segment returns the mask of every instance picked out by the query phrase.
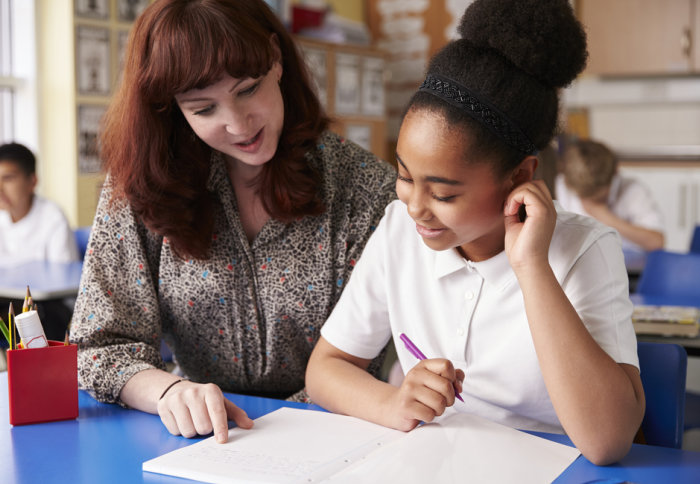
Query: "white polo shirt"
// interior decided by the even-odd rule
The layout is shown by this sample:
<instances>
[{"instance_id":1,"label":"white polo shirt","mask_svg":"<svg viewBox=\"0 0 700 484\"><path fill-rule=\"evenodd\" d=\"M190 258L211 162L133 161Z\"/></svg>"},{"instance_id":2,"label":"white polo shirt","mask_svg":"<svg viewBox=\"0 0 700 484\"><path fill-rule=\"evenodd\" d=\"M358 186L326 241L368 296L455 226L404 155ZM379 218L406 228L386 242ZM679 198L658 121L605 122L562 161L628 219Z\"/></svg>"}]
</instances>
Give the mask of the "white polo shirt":
<instances>
[{"instance_id":1,"label":"white polo shirt","mask_svg":"<svg viewBox=\"0 0 700 484\"><path fill-rule=\"evenodd\" d=\"M475 263L465 260L454 250L434 251L424 244L402 202L396 201L387 207L385 215L370 239L337 305L321 331L324 338L343 351L367 360L375 357L393 335L404 374L418 362L399 341L399 334L406 333L428 358L446 358L465 372L463 403L456 401L456 410L473 413L514 428L563 433L563 429L555 413L542 377L526 317L521 290L504 251L489 260ZM631 321L632 306L628 294L628 282L618 233L592 219L562 211L557 206L558 218L549 252L550 265L565 292L595 340L617 362L638 366L635 335Z\"/></svg>"},{"instance_id":2,"label":"white polo shirt","mask_svg":"<svg viewBox=\"0 0 700 484\"><path fill-rule=\"evenodd\" d=\"M635 179L615 175L611 183L607 204L614 215L630 223L651 230L664 232L664 222L662 214L650 190L644 185ZM563 174L559 174L555 179L555 194L557 200L565 210L584 215L588 215L584 208L578 195L566 185ZM624 249L644 250L638 245L622 237L622 244Z\"/></svg>"},{"instance_id":3,"label":"white polo shirt","mask_svg":"<svg viewBox=\"0 0 700 484\"><path fill-rule=\"evenodd\" d=\"M40 196L35 195L30 210L25 217L14 224L7 211L0 210L0 267L11 267L28 262L37 261L68 262L80 260L75 237L64 214L58 205Z\"/></svg>"}]
</instances>

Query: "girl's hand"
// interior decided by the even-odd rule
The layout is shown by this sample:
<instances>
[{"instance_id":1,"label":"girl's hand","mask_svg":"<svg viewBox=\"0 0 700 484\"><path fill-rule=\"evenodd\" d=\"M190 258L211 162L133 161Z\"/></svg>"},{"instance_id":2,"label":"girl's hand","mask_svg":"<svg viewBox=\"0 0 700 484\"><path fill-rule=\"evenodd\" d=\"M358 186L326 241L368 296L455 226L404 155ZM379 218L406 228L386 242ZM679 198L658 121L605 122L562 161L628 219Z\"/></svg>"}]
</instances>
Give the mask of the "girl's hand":
<instances>
[{"instance_id":1,"label":"girl's hand","mask_svg":"<svg viewBox=\"0 0 700 484\"><path fill-rule=\"evenodd\" d=\"M518 186L509 195L504 206L505 224L505 251L514 270L529 264L548 264L548 252L556 221L556 212L550 192L542 180L535 180ZM526 216L524 221L520 220L518 213L521 206L525 207Z\"/></svg>"},{"instance_id":2,"label":"girl's hand","mask_svg":"<svg viewBox=\"0 0 700 484\"><path fill-rule=\"evenodd\" d=\"M407 431L416 427L421 422L431 422L435 417L443 414L446 408L453 405L455 400L455 386L460 393L465 373L461 370L455 370L451 362L444 359L429 359L421 361L408 372L389 407L391 413L390 426L400 430Z\"/></svg>"},{"instance_id":3,"label":"girl's hand","mask_svg":"<svg viewBox=\"0 0 700 484\"><path fill-rule=\"evenodd\" d=\"M214 384L201 384L188 381L182 381L170 389L162 399L158 401L157 409L162 421L170 433L174 435L181 435L188 438L213 433L219 443L225 443L228 439L228 421L232 420L241 428L249 428L253 427L253 422L244 411L225 398L219 387Z\"/></svg>"}]
</instances>

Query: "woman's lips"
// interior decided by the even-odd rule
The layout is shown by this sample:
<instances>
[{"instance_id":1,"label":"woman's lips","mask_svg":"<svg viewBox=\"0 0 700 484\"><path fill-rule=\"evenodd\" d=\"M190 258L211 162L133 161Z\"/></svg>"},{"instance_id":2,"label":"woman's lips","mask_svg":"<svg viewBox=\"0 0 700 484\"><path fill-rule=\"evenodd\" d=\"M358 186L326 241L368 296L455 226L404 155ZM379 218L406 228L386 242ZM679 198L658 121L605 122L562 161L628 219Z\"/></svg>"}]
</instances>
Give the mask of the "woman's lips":
<instances>
[{"instance_id":1,"label":"woman's lips","mask_svg":"<svg viewBox=\"0 0 700 484\"><path fill-rule=\"evenodd\" d=\"M433 238L438 236L442 234L446 229L434 229L423 226L419 224L416 224L416 229L419 234L423 237L428 238Z\"/></svg>"},{"instance_id":2,"label":"woman's lips","mask_svg":"<svg viewBox=\"0 0 700 484\"><path fill-rule=\"evenodd\" d=\"M235 143L235 146L240 150L250 153L255 152L261 146L263 137L263 129L261 129L256 135L249 139L243 142L239 143Z\"/></svg>"}]
</instances>

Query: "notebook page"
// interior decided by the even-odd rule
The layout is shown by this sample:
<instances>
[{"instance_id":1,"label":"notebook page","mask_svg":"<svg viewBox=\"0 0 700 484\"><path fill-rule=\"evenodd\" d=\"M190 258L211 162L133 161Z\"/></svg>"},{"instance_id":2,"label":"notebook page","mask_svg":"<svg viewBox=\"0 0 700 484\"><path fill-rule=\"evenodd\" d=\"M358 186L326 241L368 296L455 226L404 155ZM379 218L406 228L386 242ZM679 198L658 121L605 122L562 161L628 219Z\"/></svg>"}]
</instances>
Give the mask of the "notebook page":
<instances>
[{"instance_id":1,"label":"notebook page","mask_svg":"<svg viewBox=\"0 0 700 484\"><path fill-rule=\"evenodd\" d=\"M432 424L425 424L413 430L404 437L377 451L367 458L342 471L330 479L331 483L399 482L403 484L424 484L428 482L451 483L515 483L522 484L551 482L565 470L580 454L577 449L516 430L470 414L450 411Z\"/></svg>"},{"instance_id":2,"label":"notebook page","mask_svg":"<svg viewBox=\"0 0 700 484\"><path fill-rule=\"evenodd\" d=\"M214 483L313 483L324 479L398 437L405 436L403 432L396 431L355 418L312 410L282 408L255 420L254 428L249 430L234 428L229 430L229 441L225 444L218 444L212 437L148 461L143 464L142 470Z\"/></svg>"}]
</instances>

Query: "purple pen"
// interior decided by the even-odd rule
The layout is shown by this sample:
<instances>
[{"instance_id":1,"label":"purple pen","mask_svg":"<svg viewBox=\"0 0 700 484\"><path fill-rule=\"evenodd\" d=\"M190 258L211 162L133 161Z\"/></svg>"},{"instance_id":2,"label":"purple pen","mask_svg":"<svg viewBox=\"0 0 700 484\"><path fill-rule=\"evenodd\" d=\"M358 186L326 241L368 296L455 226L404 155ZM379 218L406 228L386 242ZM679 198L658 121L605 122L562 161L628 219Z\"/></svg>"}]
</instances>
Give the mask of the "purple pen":
<instances>
[{"instance_id":1,"label":"purple pen","mask_svg":"<svg viewBox=\"0 0 700 484\"><path fill-rule=\"evenodd\" d=\"M410 353L418 359L423 360L427 359L426 357L414 343L410 340L408 336L401 332L400 338ZM453 388L455 393L455 397L461 401L464 402L463 398L459 394L457 390L456 384L453 383Z\"/></svg>"}]
</instances>

